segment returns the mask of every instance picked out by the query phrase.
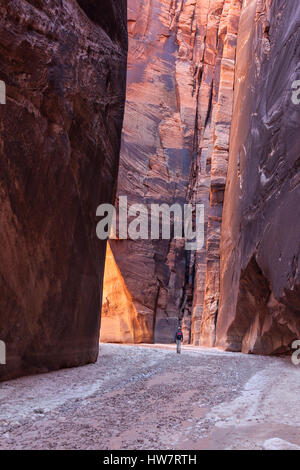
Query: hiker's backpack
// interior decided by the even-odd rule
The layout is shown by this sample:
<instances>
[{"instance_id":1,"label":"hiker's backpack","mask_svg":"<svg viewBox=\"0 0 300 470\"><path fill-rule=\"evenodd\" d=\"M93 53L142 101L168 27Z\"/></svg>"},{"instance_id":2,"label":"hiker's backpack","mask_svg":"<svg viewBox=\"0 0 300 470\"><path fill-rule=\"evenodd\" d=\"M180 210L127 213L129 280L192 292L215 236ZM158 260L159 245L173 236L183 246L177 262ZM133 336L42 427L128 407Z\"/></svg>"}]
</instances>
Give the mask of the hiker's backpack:
<instances>
[{"instance_id":1,"label":"hiker's backpack","mask_svg":"<svg viewBox=\"0 0 300 470\"><path fill-rule=\"evenodd\" d=\"M182 340L183 338L182 332L181 331L177 331L176 335L176 339L178 340Z\"/></svg>"}]
</instances>

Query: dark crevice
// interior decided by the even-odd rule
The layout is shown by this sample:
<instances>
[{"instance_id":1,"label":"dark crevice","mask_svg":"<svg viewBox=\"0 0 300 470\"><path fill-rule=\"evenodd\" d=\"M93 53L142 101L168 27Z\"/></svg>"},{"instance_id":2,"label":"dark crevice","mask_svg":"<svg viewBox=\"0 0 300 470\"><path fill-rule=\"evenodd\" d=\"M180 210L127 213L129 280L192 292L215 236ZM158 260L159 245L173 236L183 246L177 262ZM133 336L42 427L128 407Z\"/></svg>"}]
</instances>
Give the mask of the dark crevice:
<instances>
[{"instance_id":1,"label":"dark crevice","mask_svg":"<svg viewBox=\"0 0 300 470\"><path fill-rule=\"evenodd\" d=\"M205 121L204 127L205 129L207 125L210 120L212 110L213 92L213 83L212 81L211 86L210 95L208 107L207 113Z\"/></svg>"},{"instance_id":2,"label":"dark crevice","mask_svg":"<svg viewBox=\"0 0 300 470\"><path fill-rule=\"evenodd\" d=\"M120 18L126 19L126 0L77 0L78 4L92 22L100 26L105 31L112 41L117 41L121 43L124 41L124 30L126 30L126 21L120 28Z\"/></svg>"}]
</instances>

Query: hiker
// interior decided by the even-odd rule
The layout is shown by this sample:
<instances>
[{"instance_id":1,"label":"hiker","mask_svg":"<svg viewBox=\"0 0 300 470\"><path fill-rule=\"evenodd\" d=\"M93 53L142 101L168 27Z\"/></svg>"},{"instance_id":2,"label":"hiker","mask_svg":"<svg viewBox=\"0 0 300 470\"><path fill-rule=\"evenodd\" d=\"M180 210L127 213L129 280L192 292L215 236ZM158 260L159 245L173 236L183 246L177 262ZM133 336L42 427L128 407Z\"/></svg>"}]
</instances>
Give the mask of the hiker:
<instances>
[{"instance_id":1,"label":"hiker","mask_svg":"<svg viewBox=\"0 0 300 470\"><path fill-rule=\"evenodd\" d=\"M183 340L183 336L182 331L180 326L179 326L175 334L175 339L177 346L177 354L180 354L181 352L181 343Z\"/></svg>"}]
</instances>

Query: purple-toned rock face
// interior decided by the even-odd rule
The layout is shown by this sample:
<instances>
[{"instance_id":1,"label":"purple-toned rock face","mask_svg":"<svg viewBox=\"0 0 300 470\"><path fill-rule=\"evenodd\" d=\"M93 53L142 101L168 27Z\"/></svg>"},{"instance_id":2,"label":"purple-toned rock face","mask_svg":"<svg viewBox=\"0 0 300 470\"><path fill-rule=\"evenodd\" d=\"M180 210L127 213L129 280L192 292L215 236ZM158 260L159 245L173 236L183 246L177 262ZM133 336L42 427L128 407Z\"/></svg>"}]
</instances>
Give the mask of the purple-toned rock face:
<instances>
[{"instance_id":1,"label":"purple-toned rock face","mask_svg":"<svg viewBox=\"0 0 300 470\"><path fill-rule=\"evenodd\" d=\"M300 103L293 91L294 82L300 79L300 2L279 0L263 1L247 0L241 19L236 74L235 104L232 127L228 176L223 217L221 253L221 304L217 327L217 345L231 350L267 354L284 352L290 349L291 342L300 337Z\"/></svg>"},{"instance_id":2,"label":"purple-toned rock face","mask_svg":"<svg viewBox=\"0 0 300 470\"><path fill-rule=\"evenodd\" d=\"M6 365L0 365L0 379L10 378L18 375L87 363L97 359L100 318L101 286L104 266L105 244L96 238L96 209L99 204L112 201L118 168L120 137L125 96L127 38L126 29L126 0L99 1L51 0L10 1L0 0L0 79L6 83L6 105L0 105L0 327L0 340L5 341L7 352Z\"/></svg>"}]
</instances>

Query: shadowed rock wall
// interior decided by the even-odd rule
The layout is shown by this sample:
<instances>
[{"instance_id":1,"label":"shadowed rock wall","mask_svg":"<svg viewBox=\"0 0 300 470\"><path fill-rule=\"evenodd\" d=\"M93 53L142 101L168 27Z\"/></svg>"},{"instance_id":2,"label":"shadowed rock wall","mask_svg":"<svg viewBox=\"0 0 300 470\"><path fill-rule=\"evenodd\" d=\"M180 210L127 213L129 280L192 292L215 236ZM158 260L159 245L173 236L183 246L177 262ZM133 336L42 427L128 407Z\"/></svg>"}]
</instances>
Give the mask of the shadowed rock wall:
<instances>
[{"instance_id":1,"label":"shadowed rock wall","mask_svg":"<svg viewBox=\"0 0 300 470\"><path fill-rule=\"evenodd\" d=\"M221 303L217 326L217 345L229 350L267 354L287 352L293 340L300 338L300 139L300 104L292 101L292 85L295 80L300 80L300 3L296 1L276 0L247 0L241 17L235 85L235 100L232 127L228 176L223 217L221 252Z\"/></svg>"},{"instance_id":2,"label":"shadowed rock wall","mask_svg":"<svg viewBox=\"0 0 300 470\"><path fill-rule=\"evenodd\" d=\"M55 0L6 1L0 0L0 79L6 83L7 104L0 107L0 333L0 339L6 342L8 364L0 366L0 379L10 378L18 375L83 364L97 359L100 321L101 289L106 245L96 238L96 209L99 204L113 200L118 167L120 139L125 93L127 36L126 31L126 0L95 1Z\"/></svg>"}]
</instances>

